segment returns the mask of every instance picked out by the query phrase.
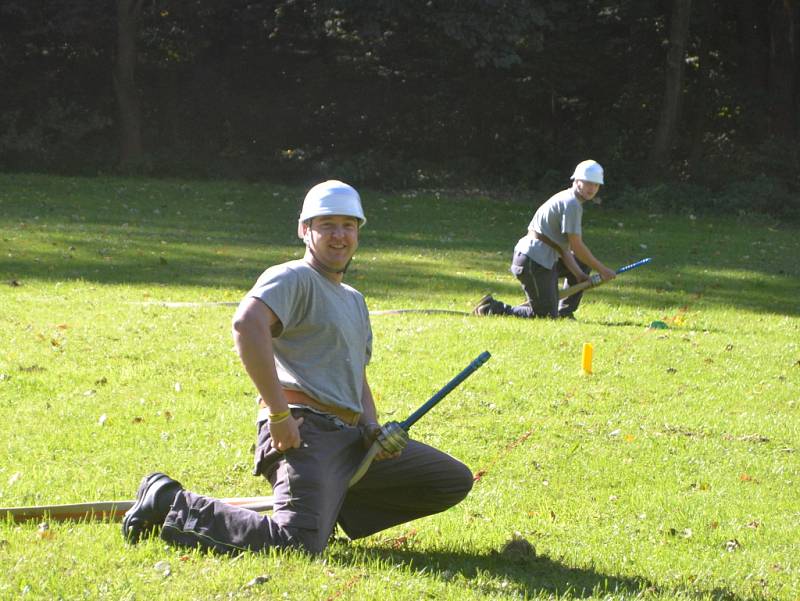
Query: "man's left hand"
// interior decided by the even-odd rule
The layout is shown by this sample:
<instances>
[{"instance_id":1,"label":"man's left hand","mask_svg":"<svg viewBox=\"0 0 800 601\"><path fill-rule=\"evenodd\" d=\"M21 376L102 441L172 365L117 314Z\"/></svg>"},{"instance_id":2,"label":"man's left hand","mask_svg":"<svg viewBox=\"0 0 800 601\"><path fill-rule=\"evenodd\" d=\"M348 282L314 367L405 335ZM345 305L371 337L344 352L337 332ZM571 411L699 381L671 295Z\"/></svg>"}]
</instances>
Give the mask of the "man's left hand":
<instances>
[{"instance_id":1,"label":"man's left hand","mask_svg":"<svg viewBox=\"0 0 800 601\"><path fill-rule=\"evenodd\" d=\"M362 437L362 441L365 449L369 449L382 435L386 436L389 432L384 432L385 428L376 423L372 422L360 426ZM379 450L374 459L379 460L391 459L399 457L407 441L407 436L406 434L405 441L401 442L401 448L394 452L387 451L379 441ZM394 437L395 446L397 446L397 436Z\"/></svg>"}]
</instances>

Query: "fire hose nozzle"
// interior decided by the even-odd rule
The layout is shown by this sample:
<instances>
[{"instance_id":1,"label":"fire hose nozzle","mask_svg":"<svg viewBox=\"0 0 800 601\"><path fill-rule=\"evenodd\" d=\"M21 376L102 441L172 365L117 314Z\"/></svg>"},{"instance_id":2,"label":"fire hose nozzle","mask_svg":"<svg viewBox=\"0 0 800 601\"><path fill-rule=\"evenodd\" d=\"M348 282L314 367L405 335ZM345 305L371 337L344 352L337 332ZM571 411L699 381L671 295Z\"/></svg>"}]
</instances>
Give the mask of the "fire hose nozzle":
<instances>
[{"instance_id":1,"label":"fire hose nozzle","mask_svg":"<svg viewBox=\"0 0 800 601\"><path fill-rule=\"evenodd\" d=\"M488 351L484 351L463 370L410 416L401 423L389 422L382 427L377 439L373 442L356 471L350 479L348 486L353 486L364 476L373 460L381 449L392 454L402 451L406 446L409 440L408 431L411 427L415 423L465 379L485 363L491 356Z\"/></svg>"},{"instance_id":2,"label":"fire hose nozzle","mask_svg":"<svg viewBox=\"0 0 800 601\"><path fill-rule=\"evenodd\" d=\"M409 435L397 421L391 421L382 426L378 436L377 441L386 452L393 454L401 452L407 446L409 439Z\"/></svg>"}]
</instances>

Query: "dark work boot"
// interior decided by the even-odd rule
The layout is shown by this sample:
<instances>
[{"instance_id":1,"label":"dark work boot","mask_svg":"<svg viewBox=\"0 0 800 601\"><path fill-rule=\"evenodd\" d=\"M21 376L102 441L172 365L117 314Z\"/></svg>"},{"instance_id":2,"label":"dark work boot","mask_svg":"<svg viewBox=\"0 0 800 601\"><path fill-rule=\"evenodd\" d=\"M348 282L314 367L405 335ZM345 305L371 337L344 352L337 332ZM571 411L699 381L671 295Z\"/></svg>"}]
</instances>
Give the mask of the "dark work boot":
<instances>
[{"instance_id":1,"label":"dark work boot","mask_svg":"<svg viewBox=\"0 0 800 601\"><path fill-rule=\"evenodd\" d=\"M488 314L492 306L495 302L491 294L487 294L482 297L472 310L471 314L475 316L484 316Z\"/></svg>"},{"instance_id":2,"label":"dark work boot","mask_svg":"<svg viewBox=\"0 0 800 601\"><path fill-rule=\"evenodd\" d=\"M137 491L135 503L123 516L122 530L124 538L132 544L137 543L143 536L147 536L162 525L168 513L177 493L184 489L180 483L162 473L153 473L144 477Z\"/></svg>"}]
</instances>

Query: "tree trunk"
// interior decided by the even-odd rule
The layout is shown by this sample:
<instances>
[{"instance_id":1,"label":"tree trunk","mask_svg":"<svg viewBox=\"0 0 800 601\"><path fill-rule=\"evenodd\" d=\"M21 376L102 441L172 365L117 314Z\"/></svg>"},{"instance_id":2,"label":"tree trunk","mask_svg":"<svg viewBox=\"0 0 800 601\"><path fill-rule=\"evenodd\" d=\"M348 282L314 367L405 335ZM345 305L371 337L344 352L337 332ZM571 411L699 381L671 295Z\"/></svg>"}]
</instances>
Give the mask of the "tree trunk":
<instances>
[{"instance_id":1,"label":"tree trunk","mask_svg":"<svg viewBox=\"0 0 800 601\"><path fill-rule=\"evenodd\" d=\"M794 100L796 64L795 30L796 0L772 0L769 9L770 39L769 68L769 131L772 136L793 138L796 127Z\"/></svg>"},{"instance_id":2,"label":"tree trunk","mask_svg":"<svg viewBox=\"0 0 800 601\"><path fill-rule=\"evenodd\" d=\"M143 153L141 134L141 117L140 102L135 80L135 70L137 59L137 39L142 9L143 0L117 0L117 19L118 25L117 54L113 72L114 87L119 110L120 128L120 167L125 170L133 168L140 163Z\"/></svg>"},{"instance_id":3,"label":"tree trunk","mask_svg":"<svg viewBox=\"0 0 800 601\"><path fill-rule=\"evenodd\" d=\"M769 26L767 19L767 5L761 0L737 0L737 17L738 33L740 41L740 62L742 66L741 73L744 93L749 94L758 93L766 91L767 81Z\"/></svg>"},{"instance_id":4,"label":"tree trunk","mask_svg":"<svg viewBox=\"0 0 800 601\"><path fill-rule=\"evenodd\" d=\"M666 63L666 81L663 105L660 119L656 131L649 159L649 170L652 175L663 171L665 165L669 162L671 150L674 142L680 112L683 87L685 57L689 33L689 26L691 10L691 0L674 0L671 20L669 44Z\"/></svg>"}]
</instances>

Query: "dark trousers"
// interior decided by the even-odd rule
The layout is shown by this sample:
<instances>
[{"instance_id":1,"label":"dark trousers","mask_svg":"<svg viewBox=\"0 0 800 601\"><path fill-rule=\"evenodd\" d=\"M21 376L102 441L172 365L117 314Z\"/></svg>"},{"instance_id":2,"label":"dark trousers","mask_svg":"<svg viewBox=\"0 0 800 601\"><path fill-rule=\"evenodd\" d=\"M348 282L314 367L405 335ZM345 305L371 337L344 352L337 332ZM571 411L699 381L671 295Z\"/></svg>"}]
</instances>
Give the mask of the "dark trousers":
<instances>
[{"instance_id":1,"label":"dark trousers","mask_svg":"<svg viewBox=\"0 0 800 601\"><path fill-rule=\"evenodd\" d=\"M526 296L526 302L517 306L510 306L498 300L491 308L490 313L508 315L525 318L542 317L556 318L570 316L577 310L581 300L583 291L560 301L558 297L558 283L560 278L566 277L568 286L576 284L577 280L560 259L554 264L553 268L548 269L537 263L524 254L515 252L512 262L511 270L520 283ZM588 275L592 270L586 265L576 259L579 266Z\"/></svg>"},{"instance_id":2,"label":"dark trousers","mask_svg":"<svg viewBox=\"0 0 800 601\"><path fill-rule=\"evenodd\" d=\"M317 554L325 548L337 521L349 538L360 538L401 523L446 510L461 501L471 489L473 480L471 472L465 465L444 453L417 441L410 441L399 458L374 462L363 478L349 490L347 484L365 454L359 429L310 411L293 410L294 414L305 418L300 431L304 446L281 454L269 447L269 428L261 423L256 454L256 472L267 477L273 486L274 504L272 515L266 516L186 491L178 494L161 531L161 537L170 543L225 552L241 550L259 551L269 547L296 547Z\"/></svg>"}]
</instances>

